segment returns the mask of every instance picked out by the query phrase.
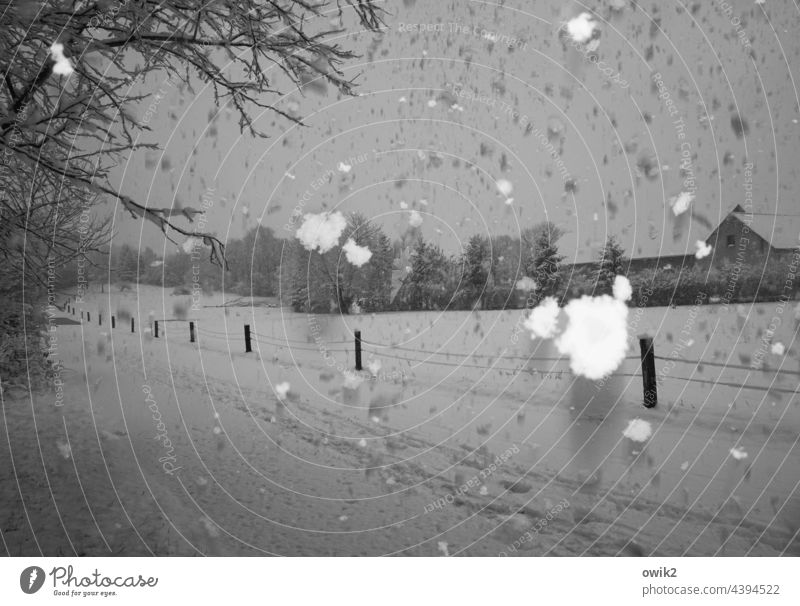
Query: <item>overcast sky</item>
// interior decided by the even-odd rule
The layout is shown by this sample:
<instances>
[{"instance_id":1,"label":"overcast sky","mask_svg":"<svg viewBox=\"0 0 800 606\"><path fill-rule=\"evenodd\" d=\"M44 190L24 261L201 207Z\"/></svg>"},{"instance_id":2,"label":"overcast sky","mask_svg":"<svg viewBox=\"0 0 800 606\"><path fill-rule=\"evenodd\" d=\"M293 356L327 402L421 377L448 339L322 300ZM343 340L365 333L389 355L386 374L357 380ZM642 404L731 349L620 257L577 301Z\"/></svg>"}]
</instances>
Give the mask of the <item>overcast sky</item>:
<instances>
[{"instance_id":1,"label":"overcast sky","mask_svg":"<svg viewBox=\"0 0 800 606\"><path fill-rule=\"evenodd\" d=\"M285 236L293 209L360 211L380 221L392 239L408 228L409 213L400 203L423 212L423 234L455 253L472 233L511 234L547 218L565 229L560 250L571 260L594 258L598 244L609 234L617 235L633 257L691 252L732 207L745 203L745 162L753 162L753 211L800 214L793 191L797 184L798 98L800 9L790 1L653 2L636 5L618 0L590 4L515 0L503 3L429 0L390 0L384 34L354 33L340 41L363 55L344 67L348 76L360 75L359 97L342 97L329 87L314 87L273 100L276 104L305 117L305 128L269 113L258 122L270 140L239 133L235 115L223 109L215 120L210 90L176 91L157 110L149 140L162 139L165 155L139 152L120 171L121 188L158 207L175 204L200 207L203 196L212 201L209 228L224 238L239 237L259 221ZM143 225L117 212L117 242L142 243L163 252L165 244L153 224ZM596 62L558 28L584 11L592 12L598 34L587 43L596 50ZM671 202L689 190L696 196L676 227ZM145 84L155 91L161 83L152 79ZM746 126L736 129L737 114Z\"/></svg>"}]
</instances>

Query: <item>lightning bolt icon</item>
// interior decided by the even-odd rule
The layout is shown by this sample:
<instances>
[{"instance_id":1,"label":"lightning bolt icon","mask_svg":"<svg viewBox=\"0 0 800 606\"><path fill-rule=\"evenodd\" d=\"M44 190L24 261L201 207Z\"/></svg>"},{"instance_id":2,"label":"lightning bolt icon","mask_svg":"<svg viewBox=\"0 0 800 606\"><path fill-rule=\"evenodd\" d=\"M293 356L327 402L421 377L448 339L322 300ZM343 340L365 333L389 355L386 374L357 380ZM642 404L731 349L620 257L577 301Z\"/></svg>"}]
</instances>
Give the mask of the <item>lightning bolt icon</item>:
<instances>
[{"instance_id":1,"label":"lightning bolt icon","mask_svg":"<svg viewBox=\"0 0 800 606\"><path fill-rule=\"evenodd\" d=\"M36 580L38 576L38 571L35 569L33 569L30 574L29 583L29 589L32 588L32 587Z\"/></svg>"}]
</instances>

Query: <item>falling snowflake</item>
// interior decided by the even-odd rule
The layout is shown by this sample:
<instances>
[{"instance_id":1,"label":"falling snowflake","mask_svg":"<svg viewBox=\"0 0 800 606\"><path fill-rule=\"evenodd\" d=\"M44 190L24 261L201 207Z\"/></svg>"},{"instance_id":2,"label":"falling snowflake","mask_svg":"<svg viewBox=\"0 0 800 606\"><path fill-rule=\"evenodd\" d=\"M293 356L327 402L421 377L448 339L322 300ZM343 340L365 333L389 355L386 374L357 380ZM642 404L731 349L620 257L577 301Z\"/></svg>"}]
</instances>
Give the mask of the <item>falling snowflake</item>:
<instances>
[{"instance_id":1,"label":"falling snowflake","mask_svg":"<svg viewBox=\"0 0 800 606\"><path fill-rule=\"evenodd\" d=\"M546 297L537 307L533 308L524 322L524 327L531 331L531 338L552 338L557 333L557 322L560 310L556 299L552 297Z\"/></svg>"},{"instance_id":2,"label":"falling snowflake","mask_svg":"<svg viewBox=\"0 0 800 606\"><path fill-rule=\"evenodd\" d=\"M638 419L631 420L623 432L623 436L635 442L644 442L649 439L652 434L652 428L650 423L646 421L636 418Z\"/></svg>"},{"instance_id":3,"label":"falling snowflake","mask_svg":"<svg viewBox=\"0 0 800 606\"><path fill-rule=\"evenodd\" d=\"M366 247L360 246L350 237L342 248L345 253L346 257L349 262L357 267L361 267L369 261L372 256L372 252Z\"/></svg>"},{"instance_id":4,"label":"falling snowflake","mask_svg":"<svg viewBox=\"0 0 800 606\"><path fill-rule=\"evenodd\" d=\"M632 293L632 287L629 280L625 277L618 274L615 278L613 286L613 297L619 301L627 301L631 299Z\"/></svg>"},{"instance_id":5,"label":"falling snowflake","mask_svg":"<svg viewBox=\"0 0 800 606\"><path fill-rule=\"evenodd\" d=\"M290 384L284 381L280 383L275 386L275 391L277 396L280 400L284 400L287 396L290 389Z\"/></svg>"},{"instance_id":6,"label":"falling snowflake","mask_svg":"<svg viewBox=\"0 0 800 606\"><path fill-rule=\"evenodd\" d=\"M64 459L68 459L72 456L71 446L69 443L65 443L59 440L56 444L60 454Z\"/></svg>"},{"instance_id":7,"label":"falling snowflake","mask_svg":"<svg viewBox=\"0 0 800 606\"><path fill-rule=\"evenodd\" d=\"M555 344L559 352L570 357L570 368L574 373L593 380L600 379L617 369L626 356L628 335L627 328L628 308L624 301L604 295L597 297L584 296L571 300L564 309L568 321L565 331L555 339Z\"/></svg>"},{"instance_id":8,"label":"falling snowflake","mask_svg":"<svg viewBox=\"0 0 800 606\"><path fill-rule=\"evenodd\" d=\"M216 524L207 516L200 517L200 521L206 531L210 537L215 538L219 537L219 530Z\"/></svg>"},{"instance_id":9,"label":"falling snowflake","mask_svg":"<svg viewBox=\"0 0 800 606\"><path fill-rule=\"evenodd\" d=\"M695 256L698 260L706 257L710 254L712 250L712 246L700 240L696 240L696 251Z\"/></svg>"},{"instance_id":10,"label":"falling snowflake","mask_svg":"<svg viewBox=\"0 0 800 606\"><path fill-rule=\"evenodd\" d=\"M409 218L409 225L414 228L421 226L423 222L423 218L419 212L415 210L411 210Z\"/></svg>"},{"instance_id":11,"label":"falling snowflake","mask_svg":"<svg viewBox=\"0 0 800 606\"><path fill-rule=\"evenodd\" d=\"M510 196L513 191L513 184L509 181L505 179L501 179L496 182L497 189L501 192L500 193L506 197Z\"/></svg>"},{"instance_id":12,"label":"falling snowflake","mask_svg":"<svg viewBox=\"0 0 800 606\"><path fill-rule=\"evenodd\" d=\"M526 291L531 291L536 290L536 283L531 277L525 276L516 282L515 286L517 290Z\"/></svg>"},{"instance_id":13,"label":"falling snowflake","mask_svg":"<svg viewBox=\"0 0 800 606\"><path fill-rule=\"evenodd\" d=\"M307 250L317 250L321 253L327 252L337 245L340 237L347 224L345 217L339 211L331 213L305 214L301 227L296 232L296 237Z\"/></svg>"},{"instance_id":14,"label":"falling snowflake","mask_svg":"<svg viewBox=\"0 0 800 606\"><path fill-rule=\"evenodd\" d=\"M64 55L64 47L62 43L55 42L51 45L50 49L51 57L55 63L52 69L52 72L57 75L69 76L74 70L73 66L69 58Z\"/></svg>"},{"instance_id":15,"label":"falling snowflake","mask_svg":"<svg viewBox=\"0 0 800 606\"><path fill-rule=\"evenodd\" d=\"M694 199L694 193L684 191L671 199L671 205L674 215L677 216L687 211L691 203Z\"/></svg>"},{"instance_id":16,"label":"falling snowflake","mask_svg":"<svg viewBox=\"0 0 800 606\"><path fill-rule=\"evenodd\" d=\"M381 361L376 359L369 362L368 369L373 376L377 376L380 371L382 367Z\"/></svg>"},{"instance_id":17,"label":"falling snowflake","mask_svg":"<svg viewBox=\"0 0 800 606\"><path fill-rule=\"evenodd\" d=\"M582 44L587 42L592 38L597 27L597 24L590 13L584 12L566 23L566 30L570 37L576 42Z\"/></svg>"},{"instance_id":18,"label":"falling snowflake","mask_svg":"<svg viewBox=\"0 0 800 606\"><path fill-rule=\"evenodd\" d=\"M735 447L730 449L730 454L734 459L738 460L742 460L748 458L748 454L745 450L740 448Z\"/></svg>"},{"instance_id":19,"label":"falling snowflake","mask_svg":"<svg viewBox=\"0 0 800 606\"><path fill-rule=\"evenodd\" d=\"M344 371L344 377L343 388L352 390L357 389L364 380L362 377L355 373L350 371Z\"/></svg>"}]
</instances>

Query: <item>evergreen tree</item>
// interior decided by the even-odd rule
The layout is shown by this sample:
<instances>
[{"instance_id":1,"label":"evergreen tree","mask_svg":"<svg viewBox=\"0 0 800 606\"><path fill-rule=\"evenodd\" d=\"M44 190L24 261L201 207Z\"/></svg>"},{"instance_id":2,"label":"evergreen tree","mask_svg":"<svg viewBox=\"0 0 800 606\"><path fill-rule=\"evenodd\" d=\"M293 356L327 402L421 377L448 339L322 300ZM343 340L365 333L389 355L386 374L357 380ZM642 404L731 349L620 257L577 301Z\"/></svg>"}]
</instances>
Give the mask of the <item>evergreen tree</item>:
<instances>
[{"instance_id":1,"label":"evergreen tree","mask_svg":"<svg viewBox=\"0 0 800 606\"><path fill-rule=\"evenodd\" d=\"M599 256L595 271L594 279L595 285L594 292L596 295L612 293L615 277L624 273L625 252L614 236L609 236Z\"/></svg>"},{"instance_id":2,"label":"evergreen tree","mask_svg":"<svg viewBox=\"0 0 800 606\"><path fill-rule=\"evenodd\" d=\"M559 254L557 243L563 234L562 230L550 221L537 224L523 233L523 247L526 256L525 275L531 277L536 283L536 300L540 301L547 296L553 296L557 293L561 280L561 264L565 257Z\"/></svg>"},{"instance_id":3,"label":"evergreen tree","mask_svg":"<svg viewBox=\"0 0 800 606\"><path fill-rule=\"evenodd\" d=\"M479 234L475 234L469 240L463 257L464 275L462 291L462 297L469 307L473 308L479 305L481 309L485 309L487 302L491 297L493 288L491 284L493 263L491 242L488 238Z\"/></svg>"},{"instance_id":4,"label":"evergreen tree","mask_svg":"<svg viewBox=\"0 0 800 606\"><path fill-rule=\"evenodd\" d=\"M426 243L421 237L415 244L411 258L411 273L406 279L398 296L401 306L409 309L420 310L431 310L444 308L449 305L454 293L453 263L438 246Z\"/></svg>"}]
</instances>

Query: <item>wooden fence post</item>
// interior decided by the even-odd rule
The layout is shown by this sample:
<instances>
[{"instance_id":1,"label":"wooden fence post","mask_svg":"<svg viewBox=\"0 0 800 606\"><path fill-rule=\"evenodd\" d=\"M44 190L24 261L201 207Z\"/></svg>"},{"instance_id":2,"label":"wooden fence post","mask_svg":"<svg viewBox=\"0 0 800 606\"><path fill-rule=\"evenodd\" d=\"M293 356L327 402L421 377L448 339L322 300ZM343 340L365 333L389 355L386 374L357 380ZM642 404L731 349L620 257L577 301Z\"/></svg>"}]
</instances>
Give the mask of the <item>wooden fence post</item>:
<instances>
[{"instance_id":1,"label":"wooden fence post","mask_svg":"<svg viewBox=\"0 0 800 606\"><path fill-rule=\"evenodd\" d=\"M193 321L189 321L190 339L190 343L194 343L195 341L195 326Z\"/></svg>"},{"instance_id":2,"label":"wooden fence post","mask_svg":"<svg viewBox=\"0 0 800 606\"><path fill-rule=\"evenodd\" d=\"M159 337L159 325L158 320L154 320L154 337L157 338Z\"/></svg>"},{"instance_id":3,"label":"wooden fence post","mask_svg":"<svg viewBox=\"0 0 800 606\"><path fill-rule=\"evenodd\" d=\"M131 317L131 323L130 321L131 327L131 332L133 333L135 332L134 327L135 329L134 319L135 318Z\"/></svg>"},{"instance_id":4,"label":"wooden fence post","mask_svg":"<svg viewBox=\"0 0 800 606\"><path fill-rule=\"evenodd\" d=\"M244 325L245 352L248 353L252 351L251 346L251 340L250 325Z\"/></svg>"},{"instance_id":5,"label":"wooden fence post","mask_svg":"<svg viewBox=\"0 0 800 606\"><path fill-rule=\"evenodd\" d=\"M113 314L111 317L111 328L114 329L116 325L115 317Z\"/></svg>"},{"instance_id":6,"label":"wooden fence post","mask_svg":"<svg viewBox=\"0 0 800 606\"><path fill-rule=\"evenodd\" d=\"M356 329L355 333L355 368L358 372L362 370L361 344L361 331Z\"/></svg>"},{"instance_id":7,"label":"wooden fence post","mask_svg":"<svg viewBox=\"0 0 800 606\"><path fill-rule=\"evenodd\" d=\"M102 313L98 313L98 320L99 326L102 326Z\"/></svg>"},{"instance_id":8,"label":"wooden fence post","mask_svg":"<svg viewBox=\"0 0 800 606\"><path fill-rule=\"evenodd\" d=\"M88 311L86 312L87 316L87 322L90 322L90 312Z\"/></svg>"},{"instance_id":9,"label":"wooden fence post","mask_svg":"<svg viewBox=\"0 0 800 606\"><path fill-rule=\"evenodd\" d=\"M644 403L644 406L648 408L656 407L657 401L657 387L653 339L648 337L640 337L641 366L642 370Z\"/></svg>"}]
</instances>

